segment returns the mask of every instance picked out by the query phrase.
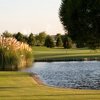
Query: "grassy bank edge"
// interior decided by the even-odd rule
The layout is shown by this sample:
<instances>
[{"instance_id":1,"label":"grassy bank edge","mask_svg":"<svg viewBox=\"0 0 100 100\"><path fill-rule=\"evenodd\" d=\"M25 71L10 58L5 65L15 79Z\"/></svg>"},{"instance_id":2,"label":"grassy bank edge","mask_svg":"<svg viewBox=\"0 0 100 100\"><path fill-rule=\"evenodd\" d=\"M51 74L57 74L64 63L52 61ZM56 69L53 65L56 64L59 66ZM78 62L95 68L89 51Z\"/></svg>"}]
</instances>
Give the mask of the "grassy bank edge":
<instances>
[{"instance_id":1,"label":"grassy bank edge","mask_svg":"<svg viewBox=\"0 0 100 100\"><path fill-rule=\"evenodd\" d=\"M20 72L0 72L0 82L1 80L0 85L1 89L0 94L0 100L34 100L32 99L37 100L63 100L61 99L66 100L100 100L100 90L88 90L72 89L66 89L62 88L50 87L46 85L37 84L35 79L33 79L35 78L29 75L31 74Z\"/></svg>"},{"instance_id":2,"label":"grassy bank edge","mask_svg":"<svg viewBox=\"0 0 100 100\"><path fill-rule=\"evenodd\" d=\"M35 62L45 62L58 61L94 61L95 60L100 61L100 55L88 55L80 56L82 55L73 56L69 56L63 55L65 56L50 56L37 58L34 59Z\"/></svg>"},{"instance_id":3,"label":"grassy bank edge","mask_svg":"<svg viewBox=\"0 0 100 100\"><path fill-rule=\"evenodd\" d=\"M100 60L100 49L92 50L87 48L83 48L69 49L57 48L53 48L39 47L33 47L34 57L36 59L33 59L37 62L38 62L42 61L40 62L49 61L47 62L52 61L84 61L87 60L85 61L90 60Z\"/></svg>"}]
</instances>

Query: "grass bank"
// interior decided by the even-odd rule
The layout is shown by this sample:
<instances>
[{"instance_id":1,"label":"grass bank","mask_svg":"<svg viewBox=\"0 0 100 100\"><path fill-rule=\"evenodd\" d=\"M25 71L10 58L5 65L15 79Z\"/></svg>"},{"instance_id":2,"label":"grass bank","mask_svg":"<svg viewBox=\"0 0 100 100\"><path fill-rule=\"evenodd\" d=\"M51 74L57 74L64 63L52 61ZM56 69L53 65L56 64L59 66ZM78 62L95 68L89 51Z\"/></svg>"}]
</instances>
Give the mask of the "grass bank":
<instances>
[{"instance_id":1,"label":"grass bank","mask_svg":"<svg viewBox=\"0 0 100 100\"><path fill-rule=\"evenodd\" d=\"M30 75L26 73L16 72L0 72L0 100L100 100L100 90L84 90L68 89L54 88L42 85L37 84L37 82L31 77L30 76Z\"/></svg>"},{"instance_id":2,"label":"grass bank","mask_svg":"<svg viewBox=\"0 0 100 100\"><path fill-rule=\"evenodd\" d=\"M57 48L53 48L39 47L33 47L34 55L35 57L35 61L71 61L75 60L73 61L78 60L80 61L85 60L100 60L100 49L95 50L91 50L86 48L76 49L69 49Z\"/></svg>"}]
</instances>

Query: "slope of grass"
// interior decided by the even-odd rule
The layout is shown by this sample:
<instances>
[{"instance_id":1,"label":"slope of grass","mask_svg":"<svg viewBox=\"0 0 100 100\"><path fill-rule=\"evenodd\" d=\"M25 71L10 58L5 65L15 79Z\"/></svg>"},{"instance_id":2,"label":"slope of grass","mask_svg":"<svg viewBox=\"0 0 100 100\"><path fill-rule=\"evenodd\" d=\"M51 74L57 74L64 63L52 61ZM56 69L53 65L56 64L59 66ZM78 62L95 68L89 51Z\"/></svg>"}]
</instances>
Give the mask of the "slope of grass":
<instances>
[{"instance_id":1,"label":"slope of grass","mask_svg":"<svg viewBox=\"0 0 100 100\"><path fill-rule=\"evenodd\" d=\"M31 76L26 73L16 72L0 72L0 100L100 100L100 90L83 90L71 89L67 89L55 88L42 85L37 84L36 81L35 82Z\"/></svg>"},{"instance_id":2,"label":"slope of grass","mask_svg":"<svg viewBox=\"0 0 100 100\"><path fill-rule=\"evenodd\" d=\"M91 50L86 48L78 49L69 49L57 48L53 48L39 47L33 47L33 48L35 59L35 60L39 61L37 60L53 60L51 59L57 60L72 59L79 59L84 58L82 59L87 58L91 58L92 59L98 57L96 58L100 58L100 50L99 49L95 50Z\"/></svg>"}]
</instances>

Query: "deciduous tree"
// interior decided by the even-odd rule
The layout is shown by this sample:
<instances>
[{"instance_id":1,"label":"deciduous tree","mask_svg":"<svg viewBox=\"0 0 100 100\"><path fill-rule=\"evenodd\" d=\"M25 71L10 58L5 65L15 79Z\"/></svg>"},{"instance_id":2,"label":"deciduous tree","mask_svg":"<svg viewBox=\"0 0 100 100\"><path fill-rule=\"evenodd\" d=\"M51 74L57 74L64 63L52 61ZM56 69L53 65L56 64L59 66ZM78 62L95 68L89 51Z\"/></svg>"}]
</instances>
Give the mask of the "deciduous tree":
<instances>
[{"instance_id":1,"label":"deciduous tree","mask_svg":"<svg viewBox=\"0 0 100 100\"><path fill-rule=\"evenodd\" d=\"M50 48L54 47L54 41L52 37L48 35L45 40L45 46Z\"/></svg>"},{"instance_id":2,"label":"deciduous tree","mask_svg":"<svg viewBox=\"0 0 100 100\"><path fill-rule=\"evenodd\" d=\"M96 49L96 47L100 47L100 0L62 0L62 3L60 9L59 16L62 23L66 32L68 31L69 36L78 44L79 43L84 46L84 44L89 47L91 47L91 45L95 47Z\"/></svg>"}]
</instances>

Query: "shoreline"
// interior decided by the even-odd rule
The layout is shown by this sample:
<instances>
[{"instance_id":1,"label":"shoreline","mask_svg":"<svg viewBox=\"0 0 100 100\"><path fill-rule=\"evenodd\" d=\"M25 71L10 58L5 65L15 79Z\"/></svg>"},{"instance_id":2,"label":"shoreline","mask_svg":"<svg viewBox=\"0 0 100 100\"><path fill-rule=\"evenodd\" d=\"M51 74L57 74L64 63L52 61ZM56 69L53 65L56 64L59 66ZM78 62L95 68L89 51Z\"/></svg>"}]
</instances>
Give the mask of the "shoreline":
<instances>
[{"instance_id":1,"label":"shoreline","mask_svg":"<svg viewBox=\"0 0 100 100\"><path fill-rule=\"evenodd\" d=\"M87 89L75 88L70 88L66 87L68 88L64 87L61 87L51 86L44 84L44 83L39 77L37 74L34 73L30 75L33 81L38 85L40 85L45 86L49 88L58 89L71 90L89 90L87 91L92 90L90 91L100 90L98 89Z\"/></svg>"},{"instance_id":2,"label":"shoreline","mask_svg":"<svg viewBox=\"0 0 100 100\"><path fill-rule=\"evenodd\" d=\"M45 85L42 80L41 80L37 74L33 73L29 75L33 78L32 79L37 83L35 84L41 85Z\"/></svg>"},{"instance_id":3,"label":"shoreline","mask_svg":"<svg viewBox=\"0 0 100 100\"><path fill-rule=\"evenodd\" d=\"M81 57L83 58L79 57L81 58L74 57L70 58L70 57L66 58L47 58L39 59L35 59L34 62L56 62L69 61L100 61L100 57Z\"/></svg>"},{"instance_id":4,"label":"shoreline","mask_svg":"<svg viewBox=\"0 0 100 100\"><path fill-rule=\"evenodd\" d=\"M63 56L49 56L41 57L37 57L33 60L36 62L48 62L61 61L94 61L92 60L100 61L100 55L94 55L90 54L92 55L74 55L70 56L70 55L65 56L67 55Z\"/></svg>"}]
</instances>

